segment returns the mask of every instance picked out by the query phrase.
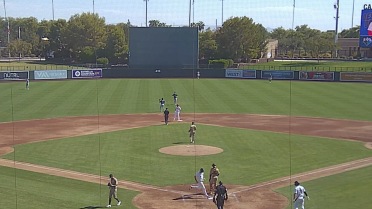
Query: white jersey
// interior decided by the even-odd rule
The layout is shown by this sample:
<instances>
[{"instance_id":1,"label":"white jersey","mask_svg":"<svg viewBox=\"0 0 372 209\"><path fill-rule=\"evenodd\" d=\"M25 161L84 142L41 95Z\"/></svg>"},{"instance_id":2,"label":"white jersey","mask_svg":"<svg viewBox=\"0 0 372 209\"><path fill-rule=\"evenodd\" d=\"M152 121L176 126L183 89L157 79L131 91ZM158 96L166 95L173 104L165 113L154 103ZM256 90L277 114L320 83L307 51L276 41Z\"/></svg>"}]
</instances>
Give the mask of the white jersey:
<instances>
[{"instance_id":1,"label":"white jersey","mask_svg":"<svg viewBox=\"0 0 372 209\"><path fill-rule=\"evenodd\" d=\"M175 108L175 112L181 112L181 108L182 107L178 106Z\"/></svg>"},{"instance_id":2,"label":"white jersey","mask_svg":"<svg viewBox=\"0 0 372 209\"><path fill-rule=\"evenodd\" d=\"M195 173L196 179L198 182L203 182L204 180L204 172L199 172L201 171L197 172L196 175Z\"/></svg>"},{"instance_id":3,"label":"white jersey","mask_svg":"<svg viewBox=\"0 0 372 209\"><path fill-rule=\"evenodd\" d=\"M304 199L305 195L304 193L306 192L305 188L303 186L299 185L297 186L296 186L294 190L295 196L297 199Z\"/></svg>"}]
</instances>

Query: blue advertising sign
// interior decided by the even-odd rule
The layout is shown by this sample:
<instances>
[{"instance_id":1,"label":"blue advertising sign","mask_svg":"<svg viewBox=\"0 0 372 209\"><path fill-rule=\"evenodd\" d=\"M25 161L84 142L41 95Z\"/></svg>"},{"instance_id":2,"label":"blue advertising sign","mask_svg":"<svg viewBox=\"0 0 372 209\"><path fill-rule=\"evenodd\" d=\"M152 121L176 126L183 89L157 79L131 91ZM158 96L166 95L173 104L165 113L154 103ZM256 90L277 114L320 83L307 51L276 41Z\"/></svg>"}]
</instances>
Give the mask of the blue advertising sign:
<instances>
[{"instance_id":1,"label":"blue advertising sign","mask_svg":"<svg viewBox=\"0 0 372 209\"><path fill-rule=\"evenodd\" d=\"M102 77L102 69L86 69L82 70L72 70L72 78L98 78Z\"/></svg>"},{"instance_id":2,"label":"blue advertising sign","mask_svg":"<svg viewBox=\"0 0 372 209\"><path fill-rule=\"evenodd\" d=\"M242 74L243 78L256 78L256 70L243 70L243 76Z\"/></svg>"},{"instance_id":3,"label":"blue advertising sign","mask_svg":"<svg viewBox=\"0 0 372 209\"><path fill-rule=\"evenodd\" d=\"M359 46L363 48L371 48L372 46L372 9L363 9L361 13L361 20L360 33Z\"/></svg>"},{"instance_id":4,"label":"blue advertising sign","mask_svg":"<svg viewBox=\"0 0 372 209\"><path fill-rule=\"evenodd\" d=\"M0 80L25 80L29 78L29 72L27 71L5 71L0 73Z\"/></svg>"},{"instance_id":5,"label":"blue advertising sign","mask_svg":"<svg viewBox=\"0 0 372 209\"><path fill-rule=\"evenodd\" d=\"M238 69L232 68L230 69L226 69L225 72L225 77L228 78L242 78L242 73L243 71Z\"/></svg>"},{"instance_id":6,"label":"blue advertising sign","mask_svg":"<svg viewBox=\"0 0 372 209\"><path fill-rule=\"evenodd\" d=\"M294 79L294 72L292 71L261 71L261 78L264 79L269 79L271 77L273 79Z\"/></svg>"}]
</instances>

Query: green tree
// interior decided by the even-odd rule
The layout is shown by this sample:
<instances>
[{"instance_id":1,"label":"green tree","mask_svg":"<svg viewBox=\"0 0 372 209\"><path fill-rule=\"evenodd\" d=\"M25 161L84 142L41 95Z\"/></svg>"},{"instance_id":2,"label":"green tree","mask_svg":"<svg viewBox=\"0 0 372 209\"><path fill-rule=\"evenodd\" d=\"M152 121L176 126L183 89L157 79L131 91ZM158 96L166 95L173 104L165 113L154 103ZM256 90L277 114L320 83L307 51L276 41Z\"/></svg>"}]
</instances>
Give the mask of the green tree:
<instances>
[{"instance_id":1,"label":"green tree","mask_svg":"<svg viewBox=\"0 0 372 209\"><path fill-rule=\"evenodd\" d=\"M202 61L204 59L208 60L211 59L215 59L217 52L217 44L215 38L215 32L214 32L208 28L206 31L199 33L199 57Z\"/></svg>"},{"instance_id":2,"label":"green tree","mask_svg":"<svg viewBox=\"0 0 372 209\"><path fill-rule=\"evenodd\" d=\"M63 37L61 37L63 43L66 43L66 46L70 52L72 57L75 57L79 59L83 58L86 59L91 60L91 58L87 58L85 55L89 55L91 53L83 53L92 50L96 52L98 49L102 49L105 47L107 38L107 33L105 29L105 19L98 16L98 14L86 13L78 14L71 17L68 22L67 27L62 31ZM79 56L85 54L83 57ZM93 58L96 59L96 57Z\"/></svg>"},{"instance_id":3,"label":"green tree","mask_svg":"<svg viewBox=\"0 0 372 209\"><path fill-rule=\"evenodd\" d=\"M340 38L359 38L360 30L360 26L356 26L349 29L346 29L342 30L340 34L339 33Z\"/></svg>"},{"instance_id":4,"label":"green tree","mask_svg":"<svg viewBox=\"0 0 372 209\"><path fill-rule=\"evenodd\" d=\"M254 58L261 58L261 51L266 45L267 35L267 31L262 25L254 23L252 18L244 17L234 17L236 18L231 18L225 21L223 25L217 32L216 36L216 40L218 48L219 55L223 58L238 60L248 60Z\"/></svg>"},{"instance_id":5,"label":"green tree","mask_svg":"<svg viewBox=\"0 0 372 209\"><path fill-rule=\"evenodd\" d=\"M150 20L149 23L149 27L170 27L170 25L168 25L165 23L161 22L158 20Z\"/></svg>"},{"instance_id":6,"label":"green tree","mask_svg":"<svg viewBox=\"0 0 372 209\"><path fill-rule=\"evenodd\" d=\"M20 57L29 56L31 55L32 45L29 43L25 41L18 39L16 40L11 41L9 45L11 56L16 57Z\"/></svg>"},{"instance_id":7,"label":"green tree","mask_svg":"<svg viewBox=\"0 0 372 209\"><path fill-rule=\"evenodd\" d=\"M102 51L102 56L108 58L111 63L123 63L126 57L126 53L128 52L128 46L126 43L124 30L122 26L118 24L119 25L108 25L106 26L107 34L108 34L106 42L106 46Z\"/></svg>"},{"instance_id":8,"label":"green tree","mask_svg":"<svg viewBox=\"0 0 372 209\"><path fill-rule=\"evenodd\" d=\"M200 21L196 23L191 23L191 27L197 27L199 31L203 31L205 27L205 25L203 21Z\"/></svg>"}]
</instances>

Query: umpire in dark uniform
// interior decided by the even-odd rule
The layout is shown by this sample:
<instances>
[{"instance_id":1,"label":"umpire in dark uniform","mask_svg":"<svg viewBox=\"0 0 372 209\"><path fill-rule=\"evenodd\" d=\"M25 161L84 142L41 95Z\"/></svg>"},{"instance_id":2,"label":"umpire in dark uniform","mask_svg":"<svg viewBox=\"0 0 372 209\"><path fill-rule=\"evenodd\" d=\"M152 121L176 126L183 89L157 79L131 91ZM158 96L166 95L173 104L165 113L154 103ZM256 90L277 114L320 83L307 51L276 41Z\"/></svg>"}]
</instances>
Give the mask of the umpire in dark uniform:
<instances>
[{"instance_id":1,"label":"umpire in dark uniform","mask_svg":"<svg viewBox=\"0 0 372 209\"><path fill-rule=\"evenodd\" d=\"M169 117L169 111L167 107L164 112L164 121L166 125L168 125Z\"/></svg>"},{"instance_id":2,"label":"umpire in dark uniform","mask_svg":"<svg viewBox=\"0 0 372 209\"><path fill-rule=\"evenodd\" d=\"M226 188L221 181L219 181L219 185L217 186L214 194L213 201L217 206L217 209L223 209L224 207L224 203L228 198L227 190Z\"/></svg>"}]
</instances>

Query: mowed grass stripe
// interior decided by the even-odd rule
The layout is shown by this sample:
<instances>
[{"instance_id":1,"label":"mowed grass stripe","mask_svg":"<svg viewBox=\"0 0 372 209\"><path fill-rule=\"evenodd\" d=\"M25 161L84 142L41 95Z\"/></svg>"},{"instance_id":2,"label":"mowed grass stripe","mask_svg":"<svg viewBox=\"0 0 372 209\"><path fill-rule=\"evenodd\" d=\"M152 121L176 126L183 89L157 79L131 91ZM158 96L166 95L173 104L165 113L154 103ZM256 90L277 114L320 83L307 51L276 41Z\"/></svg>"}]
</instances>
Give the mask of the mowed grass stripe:
<instances>
[{"instance_id":1,"label":"mowed grass stripe","mask_svg":"<svg viewBox=\"0 0 372 209\"><path fill-rule=\"evenodd\" d=\"M1 117L1 121L10 121L9 109L11 105L10 88L13 92L13 111L16 120L36 118L46 118L76 115L116 114L125 113L153 113L159 111L158 99L162 97L167 101L166 105L173 111L173 100L171 95L175 90L179 96L179 102L182 108L182 112L247 113L309 116L343 118L365 120L372 120L372 114L367 114L372 98L370 92L372 85L356 83L332 83L288 81L273 81L272 83L262 80L205 79L194 80L188 79L107 79L103 80L44 81L32 83L30 91L24 90L24 83L4 83L0 84L4 101L2 105L6 108L1 108L0 113L6 117Z\"/></svg>"}]
</instances>

